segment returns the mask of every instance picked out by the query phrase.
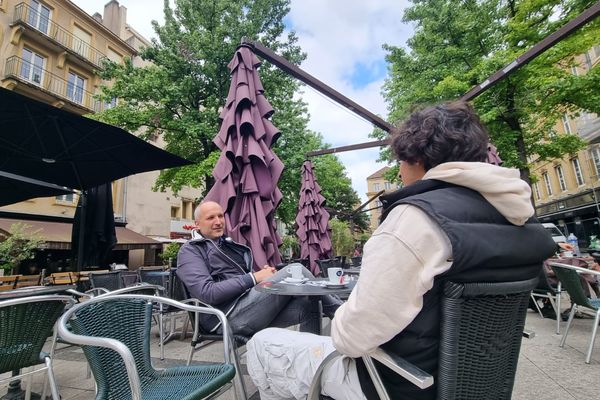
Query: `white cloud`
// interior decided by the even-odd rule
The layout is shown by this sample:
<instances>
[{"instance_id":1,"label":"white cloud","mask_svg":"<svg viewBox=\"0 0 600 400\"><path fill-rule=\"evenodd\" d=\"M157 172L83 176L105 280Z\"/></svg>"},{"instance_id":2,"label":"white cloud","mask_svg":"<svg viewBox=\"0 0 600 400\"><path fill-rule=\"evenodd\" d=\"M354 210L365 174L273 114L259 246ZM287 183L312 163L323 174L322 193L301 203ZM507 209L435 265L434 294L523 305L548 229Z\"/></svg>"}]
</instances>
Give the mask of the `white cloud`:
<instances>
[{"instance_id":1,"label":"white cloud","mask_svg":"<svg viewBox=\"0 0 600 400\"><path fill-rule=\"evenodd\" d=\"M385 118L387 114L386 106L380 92L384 76L378 76L376 81L371 82L363 75L373 71L380 71L385 55L381 45L385 43L403 47L412 29L402 22L403 10L409 2L402 0L291 0L291 12L286 19L297 33L300 45L308 57L301 68L370 111ZM371 141L368 135L373 128L370 124L309 88L305 88L303 97L307 103L311 117L310 128L321 133L326 141L335 147ZM338 155L346 167L355 189L362 199L366 199L366 177L381 168L383 164L377 164L378 149L349 151ZM150 21L154 19L163 22L162 0L120 0L121 5L127 6L128 23L139 32L147 37L154 36ZM73 0L88 13L102 12L107 0Z\"/></svg>"}]
</instances>

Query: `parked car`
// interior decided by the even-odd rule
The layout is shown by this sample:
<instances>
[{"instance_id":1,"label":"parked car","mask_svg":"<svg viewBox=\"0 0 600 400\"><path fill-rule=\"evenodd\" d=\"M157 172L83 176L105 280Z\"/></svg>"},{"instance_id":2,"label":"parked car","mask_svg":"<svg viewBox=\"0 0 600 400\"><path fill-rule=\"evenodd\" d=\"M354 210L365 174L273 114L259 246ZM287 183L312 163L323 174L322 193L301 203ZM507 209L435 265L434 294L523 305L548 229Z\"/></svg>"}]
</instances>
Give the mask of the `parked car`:
<instances>
[{"instance_id":1,"label":"parked car","mask_svg":"<svg viewBox=\"0 0 600 400\"><path fill-rule=\"evenodd\" d=\"M567 240L562 231L553 223L542 223L543 227L551 234L553 239L556 243L563 242L567 243Z\"/></svg>"}]
</instances>

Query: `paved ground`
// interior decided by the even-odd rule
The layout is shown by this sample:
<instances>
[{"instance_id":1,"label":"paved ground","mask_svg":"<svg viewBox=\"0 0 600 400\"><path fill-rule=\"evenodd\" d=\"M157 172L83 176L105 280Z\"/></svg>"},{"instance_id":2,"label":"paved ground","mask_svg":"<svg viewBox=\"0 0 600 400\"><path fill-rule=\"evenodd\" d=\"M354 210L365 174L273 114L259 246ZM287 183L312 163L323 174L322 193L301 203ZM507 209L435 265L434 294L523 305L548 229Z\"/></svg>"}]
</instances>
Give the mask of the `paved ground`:
<instances>
[{"instance_id":1,"label":"paved ground","mask_svg":"<svg viewBox=\"0 0 600 400\"><path fill-rule=\"evenodd\" d=\"M521 355L518 368L515 388L513 394L513 399L518 400L534 399L539 400L574 399L587 400L598 398L598 385L600 381L600 338L596 343L591 365L585 364L584 360L591 333L593 319L576 319L564 350L558 347L560 336L554 333L554 321L540 318L536 313L529 312L527 319L527 328L536 332L534 339L523 339ZM54 370L59 383L62 400L94 400L94 380L87 377L85 358L78 348L66 348L57 352ZM166 358L163 362L158 357L158 347L154 336L152 349L155 365L160 366L172 365L184 362L188 353L189 341L173 340L166 345ZM194 360L200 362L216 362L222 357L222 348L218 343L201 353L197 353ZM32 385L34 391L41 392L42 381L41 374L37 374ZM249 394L258 399L255 388L246 375L245 379ZM232 390L220 398L234 400L234 395ZM6 384L0 388L0 395L6 392Z\"/></svg>"}]
</instances>

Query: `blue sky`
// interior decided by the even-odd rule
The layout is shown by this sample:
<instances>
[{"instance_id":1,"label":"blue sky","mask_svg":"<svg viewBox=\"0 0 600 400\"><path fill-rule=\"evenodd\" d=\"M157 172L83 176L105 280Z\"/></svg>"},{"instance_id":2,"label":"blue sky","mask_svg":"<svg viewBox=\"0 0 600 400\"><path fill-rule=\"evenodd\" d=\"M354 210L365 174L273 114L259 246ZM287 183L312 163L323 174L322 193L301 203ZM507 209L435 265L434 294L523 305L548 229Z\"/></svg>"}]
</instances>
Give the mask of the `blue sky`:
<instances>
[{"instance_id":1,"label":"blue sky","mask_svg":"<svg viewBox=\"0 0 600 400\"><path fill-rule=\"evenodd\" d=\"M295 30L299 39L299 44L308 55L301 68L374 113L386 117L387 109L381 93L381 88L387 73L383 43L402 47L411 34L411 28L402 22L403 10L409 2L402 0L291 0L291 11L285 20L287 28ZM307 103L310 116L309 128L322 134L325 140L334 147L370 141L369 134L373 129L372 125L310 88L306 87L301 95ZM337 156L346 167L354 188L362 199L366 199L366 177L381 168L383 164L377 163L378 149L369 149L342 153ZM127 21L136 30L147 37L153 37L150 20L162 21L162 0L120 0L120 4L128 8ZM96 12L102 13L104 5L109 0L71 0L91 15Z\"/></svg>"}]
</instances>

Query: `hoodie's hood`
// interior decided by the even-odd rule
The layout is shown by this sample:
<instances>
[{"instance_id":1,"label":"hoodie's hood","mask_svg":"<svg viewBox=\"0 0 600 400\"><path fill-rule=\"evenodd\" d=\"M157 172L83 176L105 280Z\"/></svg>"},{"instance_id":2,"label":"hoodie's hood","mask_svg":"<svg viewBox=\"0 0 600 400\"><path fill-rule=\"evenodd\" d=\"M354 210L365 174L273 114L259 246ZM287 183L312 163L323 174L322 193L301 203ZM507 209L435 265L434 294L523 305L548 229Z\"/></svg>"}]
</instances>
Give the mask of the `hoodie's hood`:
<instances>
[{"instance_id":1,"label":"hoodie's hood","mask_svg":"<svg viewBox=\"0 0 600 400\"><path fill-rule=\"evenodd\" d=\"M531 200L531 190L525 181L521 180L519 171L515 169L502 167L486 163L472 162L448 162L437 166L429 170L422 179L434 179L469 188L478 192L491 204L510 222L515 225L523 225L528 219L534 215L534 209Z\"/></svg>"}]
</instances>

